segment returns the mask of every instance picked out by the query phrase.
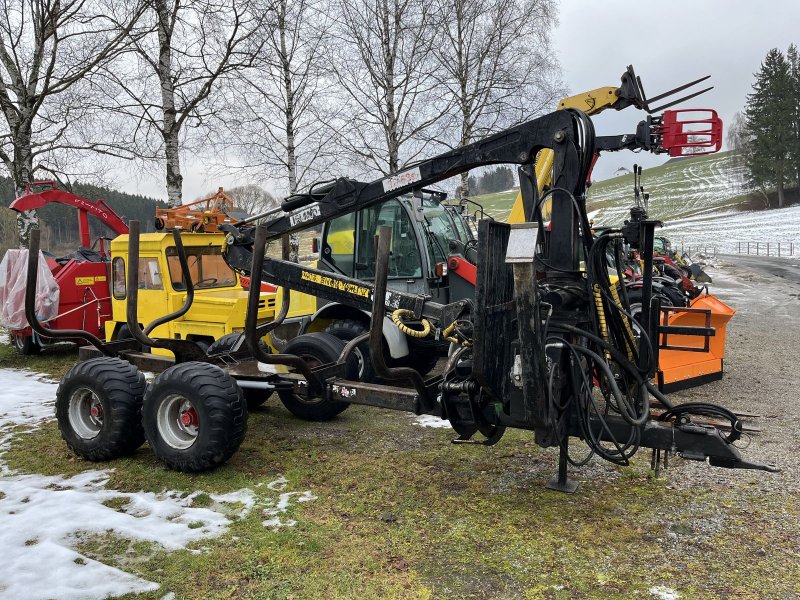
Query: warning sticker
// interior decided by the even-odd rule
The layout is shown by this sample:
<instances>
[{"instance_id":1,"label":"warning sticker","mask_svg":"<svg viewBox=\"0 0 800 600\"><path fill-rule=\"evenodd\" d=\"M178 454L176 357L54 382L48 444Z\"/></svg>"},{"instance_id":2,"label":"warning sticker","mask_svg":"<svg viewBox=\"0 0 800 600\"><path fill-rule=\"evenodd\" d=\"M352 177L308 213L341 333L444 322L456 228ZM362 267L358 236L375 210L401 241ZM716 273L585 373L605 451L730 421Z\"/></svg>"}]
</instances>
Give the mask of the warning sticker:
<instances>
[{"instance_id":1,"label":"warning sticker","mask_svg":"<svg viewBox=\"0 0 800 600\"><path fill-rule=\"evenodd\" d=\"M352 295L370 299L370 288L338 280L328 276L324 276L306 271L301 271L301 279L307 281L344 292Z\"/></svg>"}]
</instances>

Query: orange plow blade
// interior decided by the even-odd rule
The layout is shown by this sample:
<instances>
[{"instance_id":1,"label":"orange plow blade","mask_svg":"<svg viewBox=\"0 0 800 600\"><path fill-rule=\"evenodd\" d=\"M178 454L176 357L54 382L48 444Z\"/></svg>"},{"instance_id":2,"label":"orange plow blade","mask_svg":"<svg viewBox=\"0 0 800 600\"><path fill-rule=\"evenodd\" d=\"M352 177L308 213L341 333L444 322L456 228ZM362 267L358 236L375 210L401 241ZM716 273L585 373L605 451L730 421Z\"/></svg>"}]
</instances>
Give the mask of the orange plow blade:
<instances>
[{"instance_id":1,"label":"orange plow blade","mask_svg":"<svg viewBox=\"0 0 800 600\"><path fill-rule=\"evenodd\" d=\"M657 376L659 387L664 393L692 387L722 378L726 339L726 325L736 311L713 295L706 294L697 297L689 304L692 309L703 309L703 313L697 312L678 312L669 314L666 325L674 326L707 327L705 311L710 311L710 326L715 329L714 335L708 338L708 348L705 349L704 337L674 334L669 336L669 345L694 349L690 350L662 349L659 353L659 368Z\"/></svg>"}]
</instances>

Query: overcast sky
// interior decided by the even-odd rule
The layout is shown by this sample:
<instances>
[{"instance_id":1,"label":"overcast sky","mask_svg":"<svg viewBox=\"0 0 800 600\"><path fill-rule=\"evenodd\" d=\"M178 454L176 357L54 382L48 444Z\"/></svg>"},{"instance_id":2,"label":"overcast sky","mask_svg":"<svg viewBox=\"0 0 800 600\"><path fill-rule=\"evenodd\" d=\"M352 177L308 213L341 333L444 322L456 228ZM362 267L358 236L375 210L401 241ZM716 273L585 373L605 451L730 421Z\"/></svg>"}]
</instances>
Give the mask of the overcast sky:
<instances>
[{"instance_id":1,"label":"overcast sky","mask_svg":"<svg viewBox=\"0 0 800 600\"><path fill-rule=\"evenodd\" d=\"M618 85L620 76L629 63L634 66L649 97L710 74L713 90L687 103L685 107L714 108L719 112L725 128L735 113L743 108L756 72L768 50L775 47L785 52L791 42L800 45L800 0L659 0L563 0L560 4L560 24L554 39L566 82L572 94L607 85ZM644 114L633 107L622 111L608 111L595 118L597 134L606 135L635 131L635 126ZM595 179L607 178L620 166L631 167L634 162L646 165L659 164L666 159L662 156L620 152L602 156L595 168Z\"/></svg>"},{"instance_id":2,"label":"overcast sky","mask_svg":"<svg viewBox=\"0 0 800 600\"><path fill-rule=\"evenodd\" d=\"M686 106L717 109L726 126L736 112L742 109L756 72L768 50L775 47L785 51L791 42L800 45L800 0L764 0L757 2L746 0L563 0L560 4L560 23L553 40L563 69L564 79L572 94L603 86L619 84L619 78L628 64L633 64L647 94L653 96L704 75L712 75L710 82L716 89L692 101ZM185 164L184 199L193 199L221 185L229 186L244 182L209 177L201 164ZM604 135L632 132L645 113L629 108L620 112L608 111L595 119L597 134ZM595 169L595 179L607 178L620 166L631 167L634 162L648 166L663 162L665 157L621 152L602 156ZM123 176L117 184L127 191L164 197L163 175L126 180Z\"/></svg>"}]
</instances>

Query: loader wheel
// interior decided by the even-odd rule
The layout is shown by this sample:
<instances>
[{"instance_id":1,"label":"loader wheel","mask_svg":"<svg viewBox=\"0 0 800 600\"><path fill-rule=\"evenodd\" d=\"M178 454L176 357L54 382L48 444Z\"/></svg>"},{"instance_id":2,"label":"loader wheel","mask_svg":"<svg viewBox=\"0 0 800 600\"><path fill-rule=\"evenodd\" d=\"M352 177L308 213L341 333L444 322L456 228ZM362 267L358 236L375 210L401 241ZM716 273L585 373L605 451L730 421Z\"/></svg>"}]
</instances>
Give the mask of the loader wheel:
<instances>
[{"instance_id":1,"label":"loader wheel","mask_svg":"<svg viewBox=\"0 0 800 600\"><path fill-rule=\"evenodd\" d=\"M346 343L363 334L369 332L369 326L355 319L342 319L332 323L325 328L324 332L333 336ZM367 339L354 349L353 354L358 360L358 375L355 379L365 382L378 383L382 380L375 372L369 349L369 344ZM388 366L393 366L394 361L391 357L384 341L383 347L384 359Z\"/></svg>"},{"instance_id":2,"label":"loader wheel","mask_svg":"<svg viewBox=\"0 0 800 600\"><path fill-rule=\"evenodd\" d=\"M346 345L344 341L328 333L320 332L301 335L290 341L284 350L284 354L294 354L300 356L312 367L335 362ZM295 416L302 419L312 421L326 421L332 419L349 407L349 403L327 400L322 398L310 399L288 390L279 390L278 394L285 407ZM347 379L357 380L360 366L355 356L351 356L347 366L345 375Z\"/></svg>"},{"instance_id":3,"label":"loader wheel","mask_svg":"<svg viewBox=\"0 0 800 600\"><path fill-rule=\"evenodd\" d=\"M40 354L42 347L33 336L28 336L11 334L14 346L19 353L26 356Z\"/></svg>"},{"instance_id":4,"label":"loader wheel","mask_svg":"<svg viewBox=\"0 0 800 600\"><path fill-rule=\"evenodd\" d=\"M677 307L685 307L687 303L685 295L678 289L674 287L670 286L664 286L662 289L662 295L666 297L669 301L669 305Z\"/></svg>"},{"instance_id":5,"label":"loader wheel","mask_svg":"<svg viewBox=\"0 0 800 600\"><path fill-rule=\"evenodd\" d=\"M77 363L62 379L56 394L56 416L62 437L73 452L84 458L94 461L109 460L132 453L143 444L145 438L141 421L142 400L145 390L145 377L133 365L119 358L100 357Z\"/></svg>"},{"instance_id":6,"label":"loader wheel","mask_svg":"<svg viewBox=\"0 0 800 600\"><path fill-rule=\"evenodd\" d=\"M162 372L152 383L145 394L143 412L143 424L146 438L157 457L170 468L185 472L198 472L212 469L226 462L238 449L245 435L247 418L247 409L235 380L217 366L202 362L186 362L171 367Z\"/></svg>"},{"instance_id":7,"label":"loader wheel","mask_svg":"<svg viewBox=\"0 0 800 600\"><path fill-rule=\"evenodd\" d=\"M416 351L411 353L408 357L408 366L416 370L423 376L428 375L437 365L439 361L440 355L430 350L423 349L419 349Z\"/></svg>"},{"instance_id":8,"label":"loader wheel","mask_svg":"<svg viewBox=\"0 0 800 600\"><path fill-rule=\"evenodd\" d=\"M231 333L223 336L215 341L208 347L207 352L208 356L230 353L232 352L239 339L244 334L240 333ZM246 401L248 410L253 410L261 406L272 396L272 390L263 390L251 388L241 388ZM268 346L261 339L259 345L267 353L271 352ZM245 342L242 347L249 352Z\"/></svg>"}]
</instances>

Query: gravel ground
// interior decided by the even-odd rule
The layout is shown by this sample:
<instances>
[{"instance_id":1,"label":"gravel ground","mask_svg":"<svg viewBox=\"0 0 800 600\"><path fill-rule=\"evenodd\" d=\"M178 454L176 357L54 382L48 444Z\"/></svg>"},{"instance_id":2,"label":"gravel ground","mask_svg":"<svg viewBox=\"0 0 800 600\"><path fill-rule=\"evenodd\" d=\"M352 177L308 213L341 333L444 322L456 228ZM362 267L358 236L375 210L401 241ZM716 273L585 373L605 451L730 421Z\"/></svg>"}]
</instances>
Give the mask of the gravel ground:
<instances>
[{"instance_id":1,"label":"gravel ground","mask_svg":"<svg viewBox=\"0 0 800 600\"><path fill-rule=\"evenodd\" d=\"M798 345L800 341L800 281L776 276L752 263L738 265L736 257L721 257L708 270L714 280L709 290L735 309L737 313L729 323L724 378L720 381L673 394L671 398L678 402L702 401L720 404L736 411L758 414L762 417L753 421L763 430L753 436L750 444L742 453L748 460L777 465L781 473L731 471L712 469L712 479L720 483L763 486L771 492L792 495L800 489L800 470L796 455L800 447L800 423L798 419L798 389L800 385L800 372L796 367ZM698 469L711 470L707 465L682 462L668 476L671 485L690 486L695 482Z\"/></svg>"}]
</instances>

